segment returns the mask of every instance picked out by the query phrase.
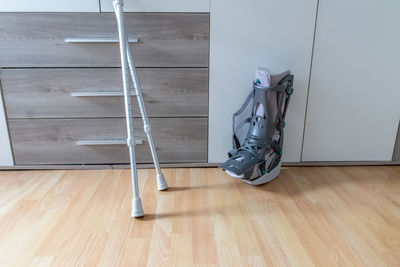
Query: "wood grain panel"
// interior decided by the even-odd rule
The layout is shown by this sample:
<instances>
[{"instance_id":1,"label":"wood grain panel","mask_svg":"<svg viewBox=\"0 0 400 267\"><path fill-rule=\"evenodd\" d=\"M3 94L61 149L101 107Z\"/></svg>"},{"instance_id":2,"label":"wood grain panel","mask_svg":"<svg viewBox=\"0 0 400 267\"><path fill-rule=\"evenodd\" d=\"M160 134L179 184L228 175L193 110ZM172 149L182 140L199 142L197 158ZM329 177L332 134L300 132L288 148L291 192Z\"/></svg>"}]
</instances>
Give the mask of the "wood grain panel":
<instances>
[{"instance_id":1,"label":"wood grain panel","mask_svg":"<svg viewBox=\"0 0 400 267\"><path fill-rule=\"evenodd\" d=\"M123 139L126 135L125 119L113 119L21 119L9 120L9 127L16 165L39 164L89 164L112 163L129 163L128 149L126 145L86 146L77 146L75 142L79 140L104 139ZM161 163L190 162L207 162L207 119L171 118L167 119L153 118L150 122L155 143ZM144 139L144 144L136 146L137 163L147 163L152 162L147 140L143 130L141 119L134 119L135 136Z\"/></svg>"},{"instance_id":2,"label":"wood grain panel","mask_svg":"<svg viewBox=\"0 0 400 267\"><path fill-rule=\"evenodd\" d=\"M98 68L94 69L14 69L0 70L7 110L8 118L58 118L99 117L125 117L124 110L123 97L72 97L70 93L82 91L88 92L105 91L122 91L121 70L117 68ZM189 116L204 117L208 115L208 68L139 68L138 73L147 110L150 117L180 117ZM132 100L134 116L141 116L134 96Z\"/></svg>"},{"instance_id":3,"label":"wood grain panel","mask_svg":"<svg viewBox=\"0 0 400 267\"><path fill-rule=\"evenodd\" d=\"M294 167L282 169L281 175L270 183L260 186L250 186L216 168L170 169L162 170L170 188L165 191L156 191L155 169L138 170L140 191L145 215L140 219L131 219L131 179L129 170L7 171L1 172L0 217L0 266L52 266L56 267L85 266L138 266L160 267L169 266L246 267L269 266L273 267L290 266L322 267L345 266L400 266L400 178L400 167Z\"/></svg>"},{"instance_id":4,"label":"wood grain panel","mask_svg":"<svg viewBox=\"0 0 400 267\"><path fill-rule=\"evenodd\" d=\"M72 37L118 37L115 15L111 13L0 13L0 67L60 67L64 66L77 67L107 67L120 66L120 60L118 44L74 43L65 43L63 38ZM136 66L141 67L208 67L209 35L209 14L157 13L127 13L125 22L129 36L139 38L141 42L131 45L135 59Z\"/></svg>"}]
</instances>

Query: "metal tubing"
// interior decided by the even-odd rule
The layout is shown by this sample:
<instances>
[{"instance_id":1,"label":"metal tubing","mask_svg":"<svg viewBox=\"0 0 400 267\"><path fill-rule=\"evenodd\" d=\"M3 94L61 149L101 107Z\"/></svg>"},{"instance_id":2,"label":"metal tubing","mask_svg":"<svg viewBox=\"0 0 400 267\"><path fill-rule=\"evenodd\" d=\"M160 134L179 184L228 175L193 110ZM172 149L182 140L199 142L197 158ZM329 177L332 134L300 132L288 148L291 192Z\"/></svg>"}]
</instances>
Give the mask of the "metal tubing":
<instances>
[{"instance_id":1,"label":"metal tubing","mask_svg":"<svg viewBox=\"0 0 400 267\"><path fill-rule=\"evenodd\" d=\"M76 143L76 145L81 146L98 146L117 145L127 145L127 141L123 139L108 139L110 140L105 139L101 140L78 140ZM143 144L143 140L140 138L135 138L135 144L138 145Z\"/></svg>"},{"instance_id":2,"label":"metal tubing","mask_svg":"<svg viewBox=\"0 0 400 267\"><path fill-rule=\"evenodd\" d=\"M118 38L108 37L70 37L64 39L64 42L69 43L118 43L119 41L119 39ZM140 39L136 38L129 38L129 42L132 43L138 43Z\"/></svg>"},{"instance_id":3,"label":"metal tubing","mask_svg":"<svg viewBox=\"0 0 400 267\"><path fill-rule=\"evenodd\" d=\"M163 175L160 167L158 158L154 143L148 118L143 98L139 81L136 71L131 50L129 46L128 39L125 35L125 43L127 51L127 56L129 68L138 103L139 107L141 113L144 126L144 132L146 133L150 148L154 163L157 175L157 180L158 190L162 191L168 188L168 186Z\"/></svg>"},{"instance_id":4,"label":"metal tubing","mask_svg":"<svg viewBox=\"0 0 400 267\"><path fill-rule=\"evenodd\" d=\"M144 215L141 203L138 186L138 176L136 166L135 152L134 149L135 144L133 132L133 128L131 106L131 90L129 82L129 77L127 57L127 40L124 27L123 2L122 0L113 0L114 7L118 24L119 37L120 41L121 62L123 83L126 118L127 132L127 144L129 148L130 161L132 184L133 193L132 206L132 217L140 217Z\"/></svg>"},{"instance_id":5,"label":"metal tubing","mask_svg":"<svg viewBox=\"0 0 400 267\"><path fill-rule=\"evenodd\" d=\"M92 92L88 91L72 92L70 95L73 97L105 97L124 96L124 92L123 89L120 91L98 91ZM135 96L135 94L131 92L131 96Z\"/></svg>"}]
</instances>

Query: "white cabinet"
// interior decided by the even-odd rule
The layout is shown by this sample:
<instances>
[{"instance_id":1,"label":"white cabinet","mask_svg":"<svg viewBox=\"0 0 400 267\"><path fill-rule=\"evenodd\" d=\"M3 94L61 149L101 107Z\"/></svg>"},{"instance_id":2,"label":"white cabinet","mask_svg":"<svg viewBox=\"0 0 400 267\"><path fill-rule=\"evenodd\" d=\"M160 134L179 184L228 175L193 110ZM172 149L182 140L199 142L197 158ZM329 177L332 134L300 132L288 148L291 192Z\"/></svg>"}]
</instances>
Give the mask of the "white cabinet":
<instances>
[{"instance_id":1,"label":"white cabinet","mask_svg":"<svg viewBox=\"0 0 400 267\"><path fill-rule=\"evenodd\" d=\"M295 77L294 87L295 91L289 106L285 136L284 161L289 162L300 161L307 94L313 39L317 0L306 0L302 1L290 0L283 1L275 0L258 0L233 2L228 0L212 0L210 12L210 76L209 99L209 162L224 162L227 158L227 152L231 149L232 119L232 113L238 109L251 89L255 70L257 66L265 67L273 73L277 73L289 69L294 73Z\"/></svg>"},{"instance_id":2,"label":"white cabinet","mask_svg":"<svg viewBox=\"0 0 400 267\"><path fill-rule=\"evenodd\" d=\"M110 0L86 0L82 1L78 0L38 0L34 1L28 0L0 0L0 12L100 12L98 11L107 12L113 12L112 1ZM124 10L127 12L209 12L210 0L173 0L169 1L161 0L124 0Z\"/></svg>"},{"instance_id":3,"label":"white cabinet","mask_svg":"<svg viewBox=\"0 0 400 267\"><path fill-rule=\"evenodd\" d=\"M129 12L209 12L210 0L154 0L124 0L124 11ZM100 0L101 8L101 12L112 12L113 10L111 0Z\"/></svg>"},{"instance_id":4,"label":"white cabinet","mask_svg":"<svg viewBox=\"0 0 400 267\"><path fill-rule=\"evenodd\" d=\"M1 86L0 88L0 166L12 166L13 164L13 159L10 145L8 132L4 109L3 105L3 101L1 91Z\"/></svg>"},{"instance_id":5,"label":"white cabinet","mask_svg":"<svg viewBox=\"0 0 400 267\"><path fill-rule=\"evenodd\" d=\"M36 1L28 0L0 0L0 12L99 12L99 0L83 0L85 1L77 0L34 0Z\"/></svg>"},{"instance_id":6,"label":"white cabinet","mask_svg":"<svg viewBox=\"0 0 400 267\"><path fill-rule=\"evenodd\" d=\"M313 60L304 140L303 161L370 161L391 160L400 116L400 90L399 83L400 59L400 17L398 13L400 9L400 1L396 0L381 1L375 0L336 1L320 0Z\"/></svg>"}]
</instances>

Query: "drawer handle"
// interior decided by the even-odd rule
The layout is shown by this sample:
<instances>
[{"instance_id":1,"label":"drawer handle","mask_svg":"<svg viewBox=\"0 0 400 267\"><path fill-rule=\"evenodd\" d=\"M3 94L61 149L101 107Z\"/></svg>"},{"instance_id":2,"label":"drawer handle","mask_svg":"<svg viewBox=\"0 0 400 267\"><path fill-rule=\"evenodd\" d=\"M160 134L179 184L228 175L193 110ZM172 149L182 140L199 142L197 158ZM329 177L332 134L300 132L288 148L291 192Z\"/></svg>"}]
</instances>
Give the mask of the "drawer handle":
<instances>
[{"instance_id":1,"label":"drawer handle","mask_svg":"<svg viewBox=\"0 0 400 267\"><path fill-rule=\"evenodd\" d=\"M102 91L94 92L82 91L80 92L72 92L71 95L73 97L96 97L115 96L124 96L124 92L122 91L108 91L100 92ZM131 95L133 96L137 95L133 92L131 92Z\"/></svg>"},{"instance_id":2,"label":"drawer handle","mask_svg":"<svg viewBox=\"0 0 400 267\"><path fill-rule=\"evenodd\" d=\"M64 39L64 42L69 43L118 43L119 41L119 39L114 37L69 37ZM129 43L138 43L140 39L136 38L129 38Z\"/></svg>"},{"instance_id":3,"label":"drawer handle","mask_svg":"<svg viewBox=\"0 0 400 267\"><path fill-rule=\"evenodd\" d=\"M80 146L84 146L111 145L126 145L127 143L126 139L112 139L108 140L78 140L76 143L76 145ZM135 144L143 144L143 139L141 138L135 138Z\"/></svg>"}]
</instances>

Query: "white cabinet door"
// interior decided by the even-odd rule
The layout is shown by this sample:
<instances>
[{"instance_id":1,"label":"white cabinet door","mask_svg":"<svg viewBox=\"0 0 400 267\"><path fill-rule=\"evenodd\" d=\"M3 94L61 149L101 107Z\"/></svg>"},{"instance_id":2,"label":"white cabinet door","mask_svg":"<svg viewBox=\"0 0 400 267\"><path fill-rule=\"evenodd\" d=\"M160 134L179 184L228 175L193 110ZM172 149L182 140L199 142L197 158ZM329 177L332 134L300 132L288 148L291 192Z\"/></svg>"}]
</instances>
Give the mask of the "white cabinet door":
<instances>
[{"instance_id":1,"label":"white cabinet door","mask_svg":"<svg viewBox=\"0 0 400 267\"><path fill-rule=\"evenodd\" d=\"M400 116L400 90L399 83L400 59L400 33L399 29L400 21L400 1L396 0L381 1L377 0L355 0L351 1L341 0L332 1L328 0L320 0L310 87L306 123L303 154L302 161L370 161L391 160Z\"/></svg>"},{"instance_id":2,"label":"white cabinet door","mask_svg":"<svg viewBox=\"0 0 400 267\"><path fill-rule=\"evenodd\" d=\"M286 122L284 150L284 161L289 162L300 161L308 83L311 59L317 0L306 0L302 1L292 0L258 0L234 2L227 0L212 0L210 14L210 76L209 99L209 162L224 162L227 158L227 152L232 149L231 137L232 133L232 113L238 109L251 89L255 70L259 66L264 67L275 73L290 69L295 76L294 86L295 90L290 103Z\"/></svg>"},{"instance_id":3,"label":"white cabinet door","mask_svg":"<svg viewBox=\"0 0 400 267\"><path fill-rule=\"evenodd\" d=\"M1 90L1 86L0 89L0 166L12 166L13 164L13 159L10 144L5 115Z\"/></svg>"},{"instance_id":4,"label":"white cabinet door","mask_svg":"<svg viewBox=\"0 0 400 267\"><path fill-rule=\"evenodd\" d=\"M209 12L210 0L147 0L124 0L124 11L129 12ZM113 10L111 0L100 0L102 12L112 12Z\"/></svg>"},{"instance_id":5,"label":"white cabinet door","mask_svg":"<svg viewBox=\"0 0 400 267\"><path fill-rule=\"evenodd\" d=\"M40 0L34 0L36 1L28 0L0 0L0 12L99 12L99 1L97 0Z\"/></svg>"}]
</instances>

